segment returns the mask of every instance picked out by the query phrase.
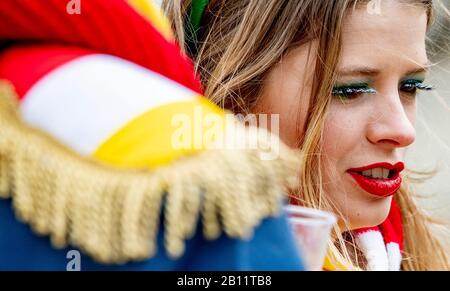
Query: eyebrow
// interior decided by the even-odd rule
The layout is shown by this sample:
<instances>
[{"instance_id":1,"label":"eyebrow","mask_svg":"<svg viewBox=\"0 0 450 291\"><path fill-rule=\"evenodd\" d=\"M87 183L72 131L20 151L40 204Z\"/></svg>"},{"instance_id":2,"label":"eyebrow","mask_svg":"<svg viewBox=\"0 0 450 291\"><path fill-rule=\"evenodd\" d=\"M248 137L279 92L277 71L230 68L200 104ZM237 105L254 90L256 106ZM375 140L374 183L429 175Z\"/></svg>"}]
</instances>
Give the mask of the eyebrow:
<instances>
[{"instance_id":1,"label":"eyebrow","mask_svg":"<svg viewBox=\"0 0 450 291\"><path fill-rule=\"evenodd\" d=\"M364 66L360 67L349 67L338 70L338 74L340 77L353 76L367 76L371 77L379 75L382 71L380 69L369 67ZM431 67L431 63L426 63L426 64L418 66L418 67L411 70L406 73L405 75L411 75L421 73L427 73Z\"/></svg>"}]
</instances>

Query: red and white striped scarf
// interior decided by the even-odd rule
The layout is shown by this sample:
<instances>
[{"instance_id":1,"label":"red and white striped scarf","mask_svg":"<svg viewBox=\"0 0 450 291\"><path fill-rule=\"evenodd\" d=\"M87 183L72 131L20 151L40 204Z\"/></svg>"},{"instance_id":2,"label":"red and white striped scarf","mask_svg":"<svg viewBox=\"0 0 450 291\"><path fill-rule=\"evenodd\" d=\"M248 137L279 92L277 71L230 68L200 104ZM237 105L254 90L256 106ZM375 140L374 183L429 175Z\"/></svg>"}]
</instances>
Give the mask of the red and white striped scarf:
<instances>
[{"instance_id":1,"label":"red and white striped scarf","mask_svg":"<svg viewBox=\"0 0 450 291\"><path fill-rule=\"evenodd\" d=\"M368 270L379 271L399 271L401 267L402 254L403 248L403 231L401 215L400 211L394 199L393 198L389 216L380 226L359 229L355 231L356 239L358 246L364 254L368 264L367 266Z\"/></svg>"}]
</instances>

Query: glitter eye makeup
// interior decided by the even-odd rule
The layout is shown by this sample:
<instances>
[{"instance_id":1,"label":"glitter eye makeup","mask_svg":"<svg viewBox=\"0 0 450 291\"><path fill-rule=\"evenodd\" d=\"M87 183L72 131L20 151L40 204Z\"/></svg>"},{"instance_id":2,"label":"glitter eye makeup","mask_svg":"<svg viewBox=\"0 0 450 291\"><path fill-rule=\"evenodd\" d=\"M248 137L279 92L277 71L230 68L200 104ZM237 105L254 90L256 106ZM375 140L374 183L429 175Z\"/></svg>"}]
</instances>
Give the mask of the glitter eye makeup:
<instances>
[{"instance_id":1,"label":"glitter eye makeup","mask_svg":"<svg viewBox=\"0 0 450 291\"><path fill-rule=\"evenodd\" d=\"M372 94L376 93L376 90L370 87L368 83L362 82L356 82L358 83L353 83L336 85L333 89L332 94L333 96L341 99L342 100L350 100L358 98L361 94Z\"/></svg>"}]
</instances>

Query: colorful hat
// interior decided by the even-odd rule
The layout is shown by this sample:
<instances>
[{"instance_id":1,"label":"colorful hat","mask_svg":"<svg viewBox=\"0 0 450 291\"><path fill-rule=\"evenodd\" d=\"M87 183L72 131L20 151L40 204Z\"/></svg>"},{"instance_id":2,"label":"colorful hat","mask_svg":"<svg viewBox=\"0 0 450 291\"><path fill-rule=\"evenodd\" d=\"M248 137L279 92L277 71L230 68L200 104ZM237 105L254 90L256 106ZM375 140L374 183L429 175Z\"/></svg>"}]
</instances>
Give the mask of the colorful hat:
<instances>
[{"instance_id":1,"label":"colorful hat","mask_svg":"<svg viewBox=\"0 0 450 291\"><path fill-rule=\"evenodd\" d=\"M39 234L49 236L55 246L62 247L71 244L80 248L100 262L115 263L147 258L155 254L155 241L160 217L164 219L166 249L171 256L178 257L184 252L184 240L192 236L199 218L203 220L203 231L208 238L217 238L222 231L232 237L246 238L263 218L277 213L282 195L282 185L296 178L295 171L300 161L299 156L280 143L279 159L270 162L260 159L260 149L233 151L215 147L219 141L235 138L258 140L260 130L237 126L237 133L231 131L236 122L228 119L225 112L201 96L201 87L193 72L191 62L179 54L179 48L173 41L166 21L148 0L98 0L82 1L78 11L69 11L67 1L3 0L0 4L0 42L6 46L0 53L0 79L6 80L0 87L0 197L11 198L18 218L27 223ZM221 124L215 131L208 131L214 122Z\"/></svg>"}]
</instances>

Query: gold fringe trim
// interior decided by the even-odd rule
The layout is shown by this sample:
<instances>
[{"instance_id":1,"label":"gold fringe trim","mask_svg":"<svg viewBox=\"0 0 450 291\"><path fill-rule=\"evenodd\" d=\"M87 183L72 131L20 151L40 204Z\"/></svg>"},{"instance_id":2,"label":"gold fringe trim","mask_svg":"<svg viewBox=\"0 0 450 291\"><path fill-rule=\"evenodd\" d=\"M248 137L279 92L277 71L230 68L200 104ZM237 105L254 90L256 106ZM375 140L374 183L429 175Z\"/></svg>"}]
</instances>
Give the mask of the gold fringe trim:
<instances>
[{"instance_id":1,"label":"gold fringe trim","mask_svg":"<svg viewBox=\"0 0 450 291\"><path fill-rule=\"evenodd\" d=\"M161 217L163 217L165 249L170 256L176 258L184 253L185 241L194 235L198 221L202 220L203 232L207 239L216 239L223 232L232 238L245 238L251 235L254 228L265 218L278 213L284 186L297 180L297 170L301 160L299 154L281 144L279 159L272 161L260 160L260 150L209 150L198 155L184 158L156 170L140 170L132 171L113 168L80 156L61 145L45 133L27 126L19 117L16 95L9 84L2 82L0 88L0 198L11 199L18 219L30 225L37 234L49 236L53 245L59 249L70 245L79 248L99 262L113 264L148 259L156 254L157 236Z\"/></svg>"}]
</instances>

